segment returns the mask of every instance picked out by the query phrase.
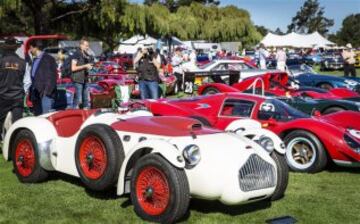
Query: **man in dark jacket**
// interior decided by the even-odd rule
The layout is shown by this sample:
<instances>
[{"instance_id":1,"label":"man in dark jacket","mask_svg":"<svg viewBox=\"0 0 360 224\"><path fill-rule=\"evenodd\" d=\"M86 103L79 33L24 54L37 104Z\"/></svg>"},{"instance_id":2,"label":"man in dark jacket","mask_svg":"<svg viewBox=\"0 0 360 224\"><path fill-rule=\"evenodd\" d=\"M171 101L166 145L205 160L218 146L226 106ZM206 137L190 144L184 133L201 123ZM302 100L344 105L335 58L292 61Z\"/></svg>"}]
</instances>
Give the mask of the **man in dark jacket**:
<instances>
[{"instance_id":1,"label":"man in dark jacket","mask_svg":"<svg viewBox=\"0 0 360 224\"><path fill-rule=\"evenodd\" d=\"M2 54L0 61L0 131L3 135L3 128L4 122L9 112L11 112L12 118L12 122L14 122L22 117L24 101L24 96L23 81L25 70L25 61L15 54L16 49L20 46L19 42L12 38L8 38L0 41L0 47ZM1 138L4 136L0 136L0 140Z\"/></svg>"},{"instance_id":2,"label":"man in dark jacket","mask_svg":"<svg viewBox=\"0 0 360 224\"><path fill-rule=\"evenodd\" d=\"M53 108L56 96L56 88L57 70L57 66L56 62L54 58L48 54L42 51L42 43L39 41L34 41L30 43L30 51L34 58L32 63L31 74L31 79L32 81L30 97L33 104L34 114L39 115L44 114L50 112Z\"/></svg>"}]
</instances>

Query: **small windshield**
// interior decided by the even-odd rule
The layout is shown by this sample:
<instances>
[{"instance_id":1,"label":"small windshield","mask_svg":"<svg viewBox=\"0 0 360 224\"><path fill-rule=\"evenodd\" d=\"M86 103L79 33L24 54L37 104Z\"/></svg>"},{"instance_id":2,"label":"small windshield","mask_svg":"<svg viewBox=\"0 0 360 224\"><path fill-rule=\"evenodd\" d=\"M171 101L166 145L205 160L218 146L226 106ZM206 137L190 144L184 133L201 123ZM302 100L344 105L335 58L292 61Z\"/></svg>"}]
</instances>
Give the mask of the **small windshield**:
<instances>
[{"instance_id":1,"label":"small windshield","mask_svg":"<svg viewBox=\"0 0 360 224\"><path fill-rule=\"evenodd\" d=\"M288 66L288 68L291 72L292 74L307 73L315 73L313 69L309 66L305 64L300 64L302 65L292 65Z\"/></svg>"},{"instance_id":2,"label":"small windshield","mask_svg":"<svg viewBox=\"0 0 360 224\"><path fill-rule=\"evenodd\" d=\"M211 61L211 62L198 66L200 69L206 69L216 63L216 61Z\"/></svg>"},{"instance_id":3,"label":"small windshield","mask_svg":"<svg viewBox=\"0 0 360 224\"><path fill-rule=\"evenodd\" d=\"M296 119L302 118L306 118L310 117L310 116L298 110L279 100L275 99L267 99L267 100L263 102L260 106L259 112L258 114L258 118L262 120L267 120L271 118L272 118L278 121L290 121Z\"/></svg>"}]
</instances>

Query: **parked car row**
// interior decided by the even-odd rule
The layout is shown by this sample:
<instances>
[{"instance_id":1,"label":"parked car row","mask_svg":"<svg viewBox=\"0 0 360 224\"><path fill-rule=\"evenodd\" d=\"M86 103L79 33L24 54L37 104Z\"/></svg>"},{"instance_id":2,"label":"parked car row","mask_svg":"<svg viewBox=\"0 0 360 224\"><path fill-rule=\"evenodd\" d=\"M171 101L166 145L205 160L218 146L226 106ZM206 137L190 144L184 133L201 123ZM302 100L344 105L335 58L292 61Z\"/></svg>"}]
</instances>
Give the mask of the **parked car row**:
<instances>
[{"instance_id":1,"label":"parked car row","mask_svg":"<svg viewBox=\"0 0 360 224\"><path fill-rule=\"evenodd\" d=\"M57 111L37 117L25 117L7 128L2 151L4 158L13 163L15 174L22 183L36 183L46 180L50 172L57 172L80 178L86 188L96 191L105 191L115 187L119 196L129 194L135 213L147 222L172 223L182 218L187 211L191 198L218 200L225 204L232 205L265 200L279 200L286 194L289 168L296 172L316 173L325 169L327 164L332 163L342 166L360 166L360 81L355 78L351 79L316 74L306 65L288 65L289 73L275 70L259 70L249 60L237 59L216 60L193 71L184 74L183 84L185 92L200 95L184 98L135 101L129 99L139 93L135 76L124 67L113 61L102 61L97 63L89 78L92 110L66 109L72 106L74 88L69 80L60 79L58 85L60 102ZM162 76L165 87L163 93L177 92L175 75Z\"/></svg>"}]
</instances>

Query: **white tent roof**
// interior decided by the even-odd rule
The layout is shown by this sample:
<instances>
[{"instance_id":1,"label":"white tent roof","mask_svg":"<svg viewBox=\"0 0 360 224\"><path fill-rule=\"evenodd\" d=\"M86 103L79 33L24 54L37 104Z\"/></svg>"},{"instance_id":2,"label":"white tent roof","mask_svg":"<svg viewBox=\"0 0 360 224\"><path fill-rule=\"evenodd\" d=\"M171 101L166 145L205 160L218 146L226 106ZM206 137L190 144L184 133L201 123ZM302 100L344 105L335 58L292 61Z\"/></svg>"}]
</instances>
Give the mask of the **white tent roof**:
<instances>
[{"instance_id":1,"label":"white tent roof","mask_svg":"<svg viewBox=\"0 0 360 224\"><path fill-rule=\"evenodd\" d=\"M269 33L265 36L261 42L262 43L266 46L269 47L286 47L305 48L322 47L326 47L335 45L336 44L328 40L321 35L317 32L315 32L311 34L298 34L293 32L285 35L279 35L271 33Z\"/></svg>"},{"instance_id":2,"label":"white tent roof","mask_svg":"<svg viewBox=\"0 0 360 224\"><path fill-rule=\"evenodd\" d=\"M139 35L135 35L129 39L121 42L120 43L117 50L118 52L123 53L133 54L136 53L136 52L139 47L141 48L148 47L152 46L152 47L156 45L157 41L156 39L147 35L145 36Z\"/></svg>"}]
</instances>

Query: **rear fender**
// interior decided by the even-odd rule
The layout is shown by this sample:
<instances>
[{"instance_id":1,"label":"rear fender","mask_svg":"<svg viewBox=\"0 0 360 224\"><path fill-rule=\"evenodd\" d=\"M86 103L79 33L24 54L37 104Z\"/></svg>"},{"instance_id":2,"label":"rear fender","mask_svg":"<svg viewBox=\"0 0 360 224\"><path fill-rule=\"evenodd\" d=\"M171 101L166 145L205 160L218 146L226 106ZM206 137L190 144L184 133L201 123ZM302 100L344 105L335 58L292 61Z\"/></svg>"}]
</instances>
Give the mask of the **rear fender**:
<instances>
[{"instance_id":1,"label":"rear fender","mask_svg":"<svg viewBox=\"0 0 360 224\"><path fill-rule=\"evenodd\" d=\"M209 88L213 88L219 90L219 92L239 92L239 90L226 84L220 83L208 83L210 84L205 84L199 87L198 92L199 95L202 95L205 89Z\"/></svg>"},{"instance_id":2,"label":"rear fender","mask_svg":"<svg viewBox=\"0 0 360 224\"><path fill-rule=\"evenodd\" d=\"M126 177L131 169L133 164L129 163L133 157L139 156L141 157L149 153L156 153L160 155L164 158L171 164L176 167L182 169L185 167L185 163L180 151L176 147L176 146L164 140L156 139L151 139L149 140L145 140L141 142L134 147L126 154L126 158L121 166L121 168L118 180L117 189L117 194L120 195L126 193L125 189Z\"/></svg>"},{"instance_id":3,"label":"rear fender","mask_svg":"<svg viewBox=\"0 0 360 224\"><path fill-rule=\"evenodd\" d=\"M3 151L3 155L6 161L11 160L11 145L16 135L20 130L27 129L31 131L34 135L38 145L40 165L45 169L50 170L54 170L51 161L51 149L53 142L56 138L57 134L56 130L51 122L47 118L41 117L27 117L22 119L21 119L14 123L7 132L4 140Z\"/></svg>"}]
</instances>

